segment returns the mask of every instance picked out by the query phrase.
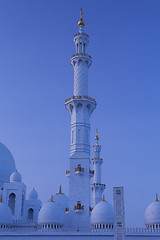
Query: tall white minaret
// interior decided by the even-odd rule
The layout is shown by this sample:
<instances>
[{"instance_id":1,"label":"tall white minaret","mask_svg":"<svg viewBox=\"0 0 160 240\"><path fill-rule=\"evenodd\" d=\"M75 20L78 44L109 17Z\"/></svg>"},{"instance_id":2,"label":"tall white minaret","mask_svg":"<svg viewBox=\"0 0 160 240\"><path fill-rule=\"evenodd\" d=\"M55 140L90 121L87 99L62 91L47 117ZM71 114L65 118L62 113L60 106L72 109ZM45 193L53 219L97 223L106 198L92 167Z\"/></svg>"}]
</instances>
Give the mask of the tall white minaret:
<instances>
[{"instance_id":1,"label":"tall white minaret","mask_svg":"<svg viewBox=\"0 0 160 240\"><path fill-rule=\"evenodd\" d=\"M103 162L103 159L101 158L100 157L101 146L98 143L99 139L98 135L98 131L96 129L96 135L95 139L96 143L93 147L94 154L94 158L92 160L94 172L94 175L93 184L91 184L92 196L92 201L93 207L99 202L102 200L102 196L103 192L105 189L106 185L101 183L101 166Z\"/></svg>"},{"instance_id":2,"label":"tall white minaret","mask_svg":"<svg viewBox=\"0 0 160 240\"><path fill-rule=\"evenodd\" d=\"M91 57L86 53L86 49L89 41L89 37L84 31L84 27L85 23L83 19L83 14L81 9L81 18L78 24L79 28L79 32L74 37L74 42L76 46L76 54L72 56L70 60L74 70L74 94L71 98L67 99L65 103L66 107L69 111L71 116L71 134L70 157L70 170L66 172L69 179L69 214L71 223L69 227L77 231L84 230L89 228L89 223L90 189L90 175L89 171L90 167L90 117L92 113L96 106L95 99L88 96L88 70L92 62Z\"/></svg>"}]
</instances>

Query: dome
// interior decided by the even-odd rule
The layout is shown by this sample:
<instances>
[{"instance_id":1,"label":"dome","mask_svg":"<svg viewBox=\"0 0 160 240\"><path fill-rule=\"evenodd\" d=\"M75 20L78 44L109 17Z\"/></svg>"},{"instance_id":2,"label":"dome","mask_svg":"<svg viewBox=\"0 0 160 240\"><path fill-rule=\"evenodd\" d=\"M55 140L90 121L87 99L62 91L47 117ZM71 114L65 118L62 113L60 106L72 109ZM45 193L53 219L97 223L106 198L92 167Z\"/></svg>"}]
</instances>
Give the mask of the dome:
<instances>
[{"instance_id":1,"label":"dome","mask_svg":"<svg viewBox=\"0 0 160 240\"><path fill-rule=\"evenodd\" d=\"M51 201L46 203L41 209L39 212L38 219L38 224L41 225L46 224L50 224L63 225L64 223L64 214L63 210L59 207L57 203L52 200L54 199L51 199Z\"/></svg>"},{"instance_id":2,"label":"dome","mask_svg":"<svg viewBox=\"0 0 160 240\"><path fill-rule=\"evenodd\" d=\"M1 143L0 144L0 167L1 165L0 170L0 186L2 186L4 182L9 182L10 177L11 173L13 173L15 170L15 163L13 157L11 153L7 148L6 146Z\"/></svg>"},{"instance_id":3,"label":"dome","mask_svg":"<svg viewBox=\"0 0 160 240\"><path fill-rule=\"evenodd\" d=\"M92 210L91 217L91 224L94 225L102 224L113 225L114 223L113 210L113 206L109 203L108 202L103 200L104 201L102 201L95 205L94 209Z\"/></svg>"},{"instance_id":4,"label":"dome","mask_svg":"<svg viewBox=\"0 0 160 240\"><path fill-rule=\"evenodd\" d=\"M0 202L0 225L9 225L11 224L13 219L12 217L12 213L10 209L6 204L1 201Z\"/></svg>"},{"instance_id":5,"label":"dome","mask_svg":"<svg viewBox=\"0 0 160 240\"><path fill-rule=\"evenodd\" d=\"M68 196L67 196L63 193L62 193L61 189L61 185L59 191L55 196L54 194L54 199L57 204L65 211L65 208L69 208L69 200Z\"/></svg>"},{"instance_id":6,"label":"dome","mask_svg":"<svg viewBox=\"0 0 160 240\"><path fill-rule=\"evenodd\" d=\"M22 180L21 175L17 170L13 172L10 177L10 182L21 182L21 178Z\"/></svg>"},{"instance_id":7,"label":"dome","mask_svg":"<svg viewBox=\"0 0 160 240\"><path fill-rule=\"evenodd\" d=\"M28 196L28 199L38 199L38 195L37 191L33 188L30 192Z\"/></svg>"},{"instance_id":8,"label":"dome","mask_svg":"<svg viewBox=\"0 0 160 240\"><path fill-rule=\"evenodd\" d=\"M156 200L149 205L146 209L145 214L145 225L151 225L160 224L160 200L159 202L158 198L156 194Z\"/></svg>"}]
</instances>

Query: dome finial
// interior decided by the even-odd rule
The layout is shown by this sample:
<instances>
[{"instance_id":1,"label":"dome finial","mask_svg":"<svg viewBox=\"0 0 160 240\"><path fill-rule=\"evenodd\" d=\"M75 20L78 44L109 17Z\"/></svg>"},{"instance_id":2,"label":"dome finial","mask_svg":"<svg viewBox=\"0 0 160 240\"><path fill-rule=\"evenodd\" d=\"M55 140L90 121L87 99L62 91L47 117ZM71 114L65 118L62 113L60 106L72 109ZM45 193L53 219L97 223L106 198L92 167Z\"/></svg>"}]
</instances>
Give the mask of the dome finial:
<instances>
[{"instance_id":1,"label":"dome finial","mask_svg":"<svg viewBox=\"0 0 160 240\"><path fill-rule=\"evenodd\" d=\"M61 188L61 184L60 186L59 193L61 194L62 193Z\"/></svg>"},{"instance_id":2,"label":"dome finial","mask_svg":"<svg viewBox=\"0 0 160 240\"><path fill-rule=\"evenodd\" d=\"M156 200L153 202L159 202L157 192L156 195Z\"/></svg>"},{"instance_id":3,"label":"dome finial","mask_svg":"<svg viewBox=\"0 0 160 240\"><path fill-rule=\"evenodd\" d=\"M54 202L53 199L53 194L51 194L51 198L50 202Z\"/></svg>"},{"instance_id":4,"label":"dome finial","mask_svg":"<svg viewBox=\"0 0 160 240\"><path fill-rule=\"evenodd\" d=\"M106 202L104 193L103 196L102 202Z\"/></svg>"},{"instance_id":5,"label":"dome finial","mask_svg":"<svg viewBox=\"0 0 160 240\"><path fill-rule=\"evenodd\" d=\"M105 197L103 193L103 201L105 201Z\"/></svg>"},{"instance_id":6,"label":"dome finial","mask_svg":"<svg viewBox=\"0 0 160 240\"><path fill-rule=\"evenodd\" d=\"M62 193L61 186L60 184L59 192L56 194L65 194L63 193Z\"/></svg>"},{"instance_id":7,"label":"dome finial","mask_svg":"<svg viewBox=\"0 0 160 240\"><path fill-rule=\"evenodd\" d=\"M96 134L95 139L98 145L99 136L98 138L98 130L96 128Z\"/></svg>"},{"instance_id":8,"label":"dome finial","mask_svg":"<svg viewBox=\"0 0 160 240\"><path fill-rule=\"evenodd\" d=\"M78 26L85 26L85 23L83 19L83 12L81 7L81 13L80 11L81 17L79 23L78 21Z\"/></svg>"}]
</instances>

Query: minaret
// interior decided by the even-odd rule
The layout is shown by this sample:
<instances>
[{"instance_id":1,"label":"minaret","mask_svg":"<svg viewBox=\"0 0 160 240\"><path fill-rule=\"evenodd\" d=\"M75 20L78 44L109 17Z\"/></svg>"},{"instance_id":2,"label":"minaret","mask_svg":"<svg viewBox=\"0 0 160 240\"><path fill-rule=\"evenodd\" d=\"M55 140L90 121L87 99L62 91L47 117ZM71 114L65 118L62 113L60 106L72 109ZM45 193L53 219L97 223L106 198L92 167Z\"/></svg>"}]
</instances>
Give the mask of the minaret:
<instances>
[{"instance_id":1,"label":"minaret","mask_svg":"<svg viewBox=\"0 0 160 240\"><path fill-rule=\"evenodd\" d=\"M102 195L104 190L106 186L106 185L101 183L101 166L103 162L103 159L101 158L100 157L101 146L98 143L99 139L98 135L98 131L96 129L96 135L95 139L96 143L93 147L94 154L94 158L92 160L94 172L94 175L93 184L91 184L92 195L93 207L99 202L102 200Z\"/></svg>"},{"instance_id":2,"label":"minaret","mask_svg":"<svg viewBox=\"0 0 160 240\"><path fill-rule=\"evenodd\" d=\"M74 71L74 93L72 97L66 100L65 104L70 113L71 117L71 134L70 157L70 170L66 172L69 177L69 214L71 223L70 227L76 231L88 229L89 227L89 217L90 195L90 175L89 171L90 161L90 117L92 113L96 106L95 99L88 96L88 70L92 62L91 57L86 53L86 49L89 41L89 37L84 31L84 27L85 23L83 19L83 14L81 9L81 18L78 24L79 28L79 32L74 37L74 42L76 46L76 54L72 56L70 62L73 67Z\"/></svg>"}]
</instances>

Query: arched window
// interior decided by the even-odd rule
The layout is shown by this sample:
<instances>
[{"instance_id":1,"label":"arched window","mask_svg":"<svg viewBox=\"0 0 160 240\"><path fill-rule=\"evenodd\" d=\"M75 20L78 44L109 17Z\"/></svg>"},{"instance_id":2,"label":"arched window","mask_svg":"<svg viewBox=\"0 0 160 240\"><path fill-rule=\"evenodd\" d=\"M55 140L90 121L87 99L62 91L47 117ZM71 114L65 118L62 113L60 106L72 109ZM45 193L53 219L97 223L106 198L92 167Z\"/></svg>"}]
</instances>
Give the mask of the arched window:
<instances>
[{"instance_id":1,"label":"arched window","mask_svg":"<svg viewBox=\"0 0 160 240\"><path fill-rule=\"evenodd\" d=\"M33 220L34 215L34 211L31 207L28 211L28 220Z\"/></svg>"},{"instance_id":2,"label":"arched window","mask_svg":"<svg viewBox=\"0 0 160 240\"><path fill-rule=\"evenodd\" d=\"M23 212L24 202L24 195L22 195L22 201L21 212L21 216L23 216Z\"/></svg>"},{"instance_id":3,"label":"arched window","mask_svg":"<svg viewBox=\"0 0 160 240\"><path fill-rule=\"evenodd\" d=\"M78 129L78 143L82 142L81 141L81 131L82 130Z\"/></svg>"},{"instance_id":4,"label":"arched window","mask_svg":"<svg viewBox=\"0 0 160 240\"><path fill-rule=\"evenodd\" d=\"M71 141L73 145L74 142L74 129L72 132Z\"/></svg>"},{"instance_id":5,"label":"arched window","mask_svg":"<svg viewBox=\"0 0 160 240\"><path fill-rule=\"evenodd\" d=\"M15 201L16 195L13 193L12 192L9 196L8 206L9 206L11 210L13 215L14 215L15 209Z\"/></svg>"}]
</instances>

